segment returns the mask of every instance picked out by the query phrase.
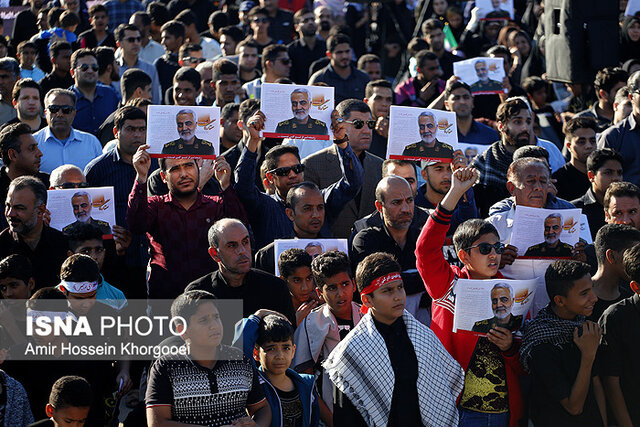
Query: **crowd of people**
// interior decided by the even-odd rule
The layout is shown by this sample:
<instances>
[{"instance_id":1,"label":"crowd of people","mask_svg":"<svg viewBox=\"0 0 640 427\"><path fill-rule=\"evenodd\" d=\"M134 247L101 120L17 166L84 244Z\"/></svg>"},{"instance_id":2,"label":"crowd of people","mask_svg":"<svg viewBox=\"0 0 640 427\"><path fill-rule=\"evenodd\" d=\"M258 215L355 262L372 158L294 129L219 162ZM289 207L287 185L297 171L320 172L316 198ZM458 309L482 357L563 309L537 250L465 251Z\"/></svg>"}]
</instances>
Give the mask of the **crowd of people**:
<instances>
[{"instance_id":1,"label":"crowd of people","mask_svg":"<svg viewBox=\"0 0 640 427\"><path fill-rule=\"evenodd\" d=\"M640 425L640 379L633 350L640 341L640 137L640 14L625 17L626 0L620 3L619 63L596 71L593 81L564 83L546 79L544 0L514 0L512 13L493 0L494 11L481 18L475 1L219 0L29 0L14 21L11 36L0 36L0 195L5 210L0 219L0 424L6 426L236 426L618 426ZM29 318L118 316L133 300L146 300L152 313L157 300L172 300L170 316L179 320L176 346L189 348L187 355L164 355L153 360L67 360L54 350L50 358L23 360L15 356L32 344L54 346L67 338L24 336ZM450 150L447 159L419 162L389 158L390 109L393 105L446 111L455 114L458 141L476 148ZM309 133L333 135L327 140L263 137L267 111L261 111L262 83L333 87L336 95L330 122L310 122ZM170 156L150 155L146 113L150 105L220 108L220 137L215 160L192 157L177 140ZM510 315L515 293L507 284L491 289L493 318L477 322L472 333L455 332L456 284L459 279L489 279L539 280L534 300L524 318ZM546 216L544 244L518 248L511 241L518 206L551 210L582 209L584 234L575 246L560 242L556 236L565 225L560 214ZM504 81L468 84L454 74L454 62L478 57L502 59ZM72 201L77 220L60 230L51 227L48 190L78 189ZM115 225L92 218L89 187L113 187ZM311 239L307 249L289 249L276 254L277 239ZM234 325L222 305L224 300L242 300L241 321ZM330 238L347 239L348 253L323 249L320 240ZM487 72L487 59L475 63L478 74ZM294 124L283 120L277 130L284 133ZM475 91L497 88L499 93L474 95ZM547 263L528 258L539 251Z\"/></svg>"}]
</instances>

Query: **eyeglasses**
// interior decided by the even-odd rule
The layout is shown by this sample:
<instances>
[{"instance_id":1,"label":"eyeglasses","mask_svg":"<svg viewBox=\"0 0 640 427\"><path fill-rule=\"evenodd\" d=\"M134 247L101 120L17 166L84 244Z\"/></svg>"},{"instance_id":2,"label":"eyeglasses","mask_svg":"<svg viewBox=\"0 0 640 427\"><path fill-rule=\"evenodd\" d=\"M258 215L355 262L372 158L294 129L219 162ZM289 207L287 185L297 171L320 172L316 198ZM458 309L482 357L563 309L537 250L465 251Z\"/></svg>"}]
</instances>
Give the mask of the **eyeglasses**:
<instances>
[{"instance_id":1,"label":"eyeglasses","mask_svg":"<svg viewBox=\"0 0 640 427\"><path fill-rule=\"evenodd\" d=\"M51 105L47 107L46 107L50 112L52 114L57 114L60 110L64 115L69 114L74 111L74 107L73 106L63 105Z\"/></svg>"},{"instance_id":2,"label":"eyeglasses","mask_svg":"<svg viewBox=\"0 0 640 427\"><path fill-rule=\"evenodd\" d=\"M83 72L85 72L90 69L95 72L96 72L99 70L99 66L96 64L90 64L92 65L86 64L82 64L77 67L75 67Z\"/></svg>"},{"instance_id":3,"label":"eyeglasses","mask_svg":"<svg viewBox=\"0 0 640 427\"><path fill-rule=\"evenodd\" d=\"M492 249L495 249L496 254L501 254L504 252L505 246L503 243L499 242L492 244L484 242L477 245L475 245L465 249L468 253L472 248L478 248L481 255L488 255Z\"/></svg>"},{"instance_id":4,"label":"eyeglasses","mask_svg":"<svg viewBox=\"0 0 640 427\"><path fill-rule=\"evenodd\" d=\"M60 189L65 189L84 188L88 188L88 183L86 182L80 182L76 183L70 182L66 182L64 183L56 186L53 188Z\"/></svg>"},{"instance_id":5,"label":"eyeglasses","mask_svg":"<svg viewBox=\"0 0 640 427\"><path fill-rule=\"evenodd\" d=\"M199 64L205 61L205 58L199 57L183 57L183 62L191 64Z\"/></svg>"},{"instance_id":6,"label":"eyeglasses","mask_svg":"<svg viewBox=\"0 0 640 427\"><path fill-rule=\"evenodd\" d=\"M141 36L136 37L132 36L124 39L126 41L130 43L139 42L141 42L142 39Z\"/></svg>"},{"instance_id":7,"label":"eyeglasses","mask_svg":"<svg viewBox=\"0 0 640 427\"><path fill-rule=\"evenodd\" d=\"M254 23L265 23L269 22L269 19L267 18L253 18L252 21Z\"/></svg>"},{"instance_id":8,"label":"eyeglasses","mask_svg":"<svg viewBox=\"0 0 640 427\"><path fill-rule=\"evenodd\" d=\"M298 164L293 166L287 167L283 167L274 169L267 172L275 174L276 176L283 177L289 175L290 171L292 171L296 174L299 174L305 171L305 165L301 164Z\"/></svg>"},{"instance_id":9,"label":"eyeglasses","mask_svg":"<svg viewBox=\"0 0 640 427\"><path fill-rule=\"evenodd\" d=\"M279 58L276 60L281 61L282 64L286 66L287 65L291 64L291 59L289 58Z\"/></svg>"},{"instance_id":10,"label":"eyeglasses","mask_svg":"<svg viewBox=\"0 0 640 427\"><path fill-rule=\"evenodd\" d=\"M367 127L370 129L374 129L376 125L376 121L374 120L370 120L366 121L366 122L360 119L356 119L352 121L344 120L345 124L346 123L352 124L356 129L362 129L366 123Z\"/></svg>"}]
</instances>

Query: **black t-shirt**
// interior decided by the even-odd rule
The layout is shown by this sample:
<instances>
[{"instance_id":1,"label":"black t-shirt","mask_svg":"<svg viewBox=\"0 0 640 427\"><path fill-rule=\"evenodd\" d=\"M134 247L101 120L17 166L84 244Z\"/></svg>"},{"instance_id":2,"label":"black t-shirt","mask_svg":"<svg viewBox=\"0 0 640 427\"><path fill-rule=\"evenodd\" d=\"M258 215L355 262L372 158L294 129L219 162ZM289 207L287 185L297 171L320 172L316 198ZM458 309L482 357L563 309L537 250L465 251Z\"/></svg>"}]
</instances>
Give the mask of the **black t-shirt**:
<instances>
[{"instance_id":1,"label":"black t-shirt","mask_svg":"<svg viewBox=\"0 0 640 427\"><path fill-rule=\"evenodd\" d=\"M282 413L282 427L303 427L303 409L299 394L296 388L290 391L284 391L274 387L281 401Z\"/></svg>"},{"instance_id":2,"label":"black t-shirt","mask_svg":"<svg viewBox=\"0 0 640 427\"><path fill-rule=\"evenodd\" d=\"M340 338L340 340L343 340L353 328L354 326L352 318L347 320L336 317L336 319L338 326Z\"/></svg>"},{"instance_id":3,"label":"black t-shirt","mask_svg":"<svg viewBox=\"0 0 640 427\"><path fill-rule=\"evenodd\" d=\"M582 173L569 162L564 165L554 173L553 172L552 178L558 180L555 184L558 191L557 196L566 200L574 200L582 197L591 186L591 184L586 173Z\"/></svg>"},{"instance_id":4,"label":"black t-shirt","mask_svg":"<svg viewBox=\"0 0 640 427\"><path fill-rule=\"evenodd\" d=\"M618 297L613 300L606 300L598 298L598 300L595 305L593 309L592 315L587 318L597 323L601 316L608 307L616 303L632 296L633 293L628 286L619 285L618 288L620 293Z\"/></svg>"}]
</instances>

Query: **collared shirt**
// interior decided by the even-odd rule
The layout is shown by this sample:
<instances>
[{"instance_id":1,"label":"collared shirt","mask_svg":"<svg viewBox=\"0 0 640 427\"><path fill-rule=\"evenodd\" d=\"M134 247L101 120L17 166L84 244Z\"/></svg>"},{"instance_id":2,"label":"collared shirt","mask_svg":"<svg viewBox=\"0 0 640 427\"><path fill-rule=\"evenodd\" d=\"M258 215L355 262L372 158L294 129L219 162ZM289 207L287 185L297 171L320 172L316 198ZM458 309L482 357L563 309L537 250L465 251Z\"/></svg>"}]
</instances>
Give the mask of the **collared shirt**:
<instances>
[{"instance_id":1,"label":"collared shirt","mask_svg":"<svg viewBox=\"0 0 640 427\"><path fill-rule=\"evenodd\" d=\"M318 82L323 82L335 88L336 105L343 100L352 98L361 100L364 99L366 85L370 81L370 77L362 71L357 69L351 65L351 73L347 78L343 78L336 73L331 64L314 73L309 80L308 84L311 85Z\"/></svg>"},{"instance_id":2,"label":"collared shirt","mask_svg":"<svg viewBox=\"0 0 640 427\"><path fill-rule=\"evenodd\" d=\"M223 217L234 217L246 223L246 215L231 185L218 196L206 196L199 192L195 202L187 211L170 193L166 195L147 197L146 185L135 181L128 200L127 222L132 233L142 234L146 232L150 242L151 270L148 282L148 294L151 299L163 298L172 299L182 293L186 285L193 280L217 268L216 264L208 253L209 244L207 240L207 233L210 226Z\"/></svg>"},{"instance_id":3,"label":"collared shirt","mask_svg":"<svg viewBox=\"0 0 640 427\"><path fill-rule=\"evenodd\" d=\"M294 83L306 85L309 79L309 68L314 61L326 56L326 42L316 39L315 45L313 49L310 49L309 45L305 43L304 37L299 39L294 41L288 45L288 52L292 62L292 64L290 76Z\"/></svg>"},{"instance_id":4,"label":"collared shirt","mask_svg":"<svg viewBox=\"0 0 640 427\"><path fill-rule=\"evenodd\" d=\"M76 114L72 126L76 129L96 135L100 126L105 120L111 114L118 108L119 99L117 94L112 88L101 83L97 83L94 96L92 101L86 98L76 85L71 86L71 90L75 93L77 98L76 107Z\"/></svg>"},{"instance_id":5,"label":"collared shirt","mask_svg":"<svg viewBox=\"0 0 640 427\"><path fill-rule=\"evenodd\" d=\"M30 78L37 82L44 78L45 77L45 73L39 68L35 66L32 66L34 67L30 70L20 67L20 78Z\"/></svg>"},{"instance_id":6,"label":"collared shirt","mask_svg":"<svg viewBox=\"0 0 640 427\"><path fill-rule=\"evenodd\" d=\"M603 132L598 141L598 148L606 147L611 148L620 153L623 159L624 180L640 186L640 128L637 123L633 112L630 116Z\"/></svg>"},{"instance_id":7,"label":"collared shirt","mask_svg":"<svg viewBox=\"0 0 640 427\"><path fill-rule=\"evenodd\" d=\"M261 93L261 86L265 81L265 75L257 78L242 85L242 87L246 93L248 98L253 99L260 99Z\"/></svg>"},{"instance_id":8,"label":"collared shirt","mask_svg":"<svg viewBox=\"0 0 640 427\"><path fill-rule=\"evenodd\" d=\"M612 121L598 113L597 108L598 104L597 102L592 105L592 107L586 110L577 113L575 117L587 117L595 119L598 129L598 133L604 132L608 127L612 125Z\"/></svg>"},{"instance_id":9,"label":"collared shirt","mask_svg":"<svg viewBox=\"0 0 640 427\"><path fill-rule=\"evenodd\" d=\"M537 142L536 144L537 146L545 148L549 154L549 165L553 173L560 169L566 162L566 160L557 146L553 142L540 138L536 138Z\"/></svg>"},{"instance_id":10,"label":"collared shirt","mask_svg":"<svg viewBox=\"0 0 640 427\"><path fill-rule=\"evenodd\" d=\"M109 27L115 29L121 24L127 24L130 18L135 12L142 11L144 12L144 7L140 1L136 0L127 0L123 1L119 0L109 0L102 4L106 7L109 18Z\"/></svg>"},{"instance_id":11,"label":"collared shirt","mask_svg":"<svg viewBox=\"0 0 640 427\"><path fill-rule=\"evenodd\" d=\"M152 81L152 104L160 104L162 98L160 82L157 70L155 66L138 58L138 60L134 66L130 67L125 63L124 59L121 58L116 60L119 66L120 74L121 78L124 72L130 68L136 68L141 70L148 74Z\"/></svg>"},{"instance_id":12,"label":"collared shirt","mask_svg":"<svg viewBox=\"0 0 640 427\"><path fill-rule=\"evenodd\" d=\"M481 145L490 145L500 138L498 133L492 128L475 120L472 120L472 124L469 131L466 135L463 135L458 126L458 141L463 143Z\"/></svg>"},{"instance_id":13,"label":"collared shirt","mask_svg":"<svg viewBox=\"0 0 640 427\"><path fill-rule=\"evenodd\" d=\"M163 47L158 43L153 40L149 40L148 44L146 46L142 47L138 55L139 59L152 65L154 61L163 55L165 51Z\"/></svg>"},{"instance_id":14,"label":"collared shirt","mask_svg":"<svg viewBox=\"0 0 640 427\"><path fill-rule=\"evenodd\" d=\"M102 154L102 146L96 137L91 134L71 128L70 134L67 139L62 141L55 137L51 131L50 127L47 126L33 135L38 144L39 149L43 154L41 162L40 170L49 174L55 168L64 164L72 164L82 169L92 160Z\"/></svg>"}]
</instances>

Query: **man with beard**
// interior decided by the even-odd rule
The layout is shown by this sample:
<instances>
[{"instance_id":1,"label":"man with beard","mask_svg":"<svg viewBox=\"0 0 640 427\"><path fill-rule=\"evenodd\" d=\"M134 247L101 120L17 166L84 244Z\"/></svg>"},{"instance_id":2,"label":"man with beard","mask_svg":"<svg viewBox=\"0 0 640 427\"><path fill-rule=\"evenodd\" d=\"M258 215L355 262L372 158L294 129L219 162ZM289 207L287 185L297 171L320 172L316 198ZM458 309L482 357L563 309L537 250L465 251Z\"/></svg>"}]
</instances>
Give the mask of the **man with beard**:
<instances>
[{"instance_id":1,"label":"man with beard","mask_svg":"<svg viewBox=\"0 0 640 427\"><path fill-rule=\"evenodd\" d=\"M122 99L120 80L119 67L115 58L115 48L105 46L101 46L95 49L95 52L99 68L98 82L110 87L115 91L119 99Z\"/></svg>"},{"instance_id":2,"label":"man with beard","mask_svg":"<svg viewBox=\"0 0 640 427\"><path fill-rule=\"evenodd\" d=\"M426 111L421 113L418 117L419 132L422 139L421 141L407 145L402 152L402 156L411 157L431 159L447 159L452 157L453 147L448 144L438 141L436 137L437 129L436 117L433 113Z\"/></svg>"},{"instance_id":3,"label":"man with beard","mask_svg":"<svg viewBox=\"0 0 640 427\"><path fill-rule=\"evenodd\" d=\"M308 114L311 106L311 96L309 91L304 88L295 88L290 96L291 106L294 117L290 119L278 123L275 132L279 134L293 134L316 135L328 135L327 125L319 120L313 118Z\"/></svg>"},{"instance_id":4,"label":"man with beard","mask_svg":"<svg viewBox=\"0 0 640 427\"><path fill-rule=\"evenodd\" d=\"M72 229L76 224L83 223L87 223L92 224L98 227L104 235L112 235L111 228L107 222L95 219L91 217L92 203L92 198L86 191L81 191L74 194L71 199L74 215L76 217L76 221L64 227L62 231L66 233Z\"/></svg>"},{"instance_id":5,"label":"man with beard","mask_svg":"<svg viewBox=\"0 0 640 427\"><path fill-rule=\"evenodd\" d=\"M317 37L318 26L315 21L314 13L308 9L304 8L297 11L294 15L294 26L299 38L288 45L288 50L292 63L290 78L297 84L306 84L309 78L309 70L312 63L321 58L325 57L326 47L325 41Z\"/></svg>"},{"instance_id":6,"label":"man with beard","mask_svg":"<svg viewBox=\"0 0 640 427\"><path fill-rule=\"evenodd\" d=\"M472 332L486 333L498 326L513 331L519 329L522 325L523 315L518 315L514 316L511 312L514 300L513 288L508 283L496 283L491 290L491 300L492 310L494 314L493 318L477 321L472 328Z\"/></svg>"},{"instance_id":7,"label":"man with beard","mask_svg":"<svg viewBox=\"0 0 640 427\"><path fill-rule=\"evenodd\" d=\"M162 154L198 155L211 155L215 154L213 145L211 142L197 138L195 133L197 125L197 115L192 109L182 109L176 114L177 130L180 138L163 145Z\"/></svg>"},{"instance_id":8,"label":"man with beard","mask_svg":"<svg viewBox=\"0 0 640 427\"><path fill-rule=\"evenodd\" d=\"M558 258L565 257L571 257L573 248L569 245L560 241L560 235L563 223L561 214L554 213L546 217L544 224L544 233L545 241L539 244L529 247L525 253L525 256L530 257Z\"/></svg>"},{"instance_id":9,"label":"man with beard","mask_svg":"<svg viewBox=\"0 0 640 427\"><path fill-rule=\"evenodd\" d=\"M502 83L497 81L491 80L488 75L488 68L485 60L479 60L474 63L475 72L479 80L470 86L471 92L474 94L483 94L489 92L499 92L503 90Z\"/></svg>"}]
</instances>

